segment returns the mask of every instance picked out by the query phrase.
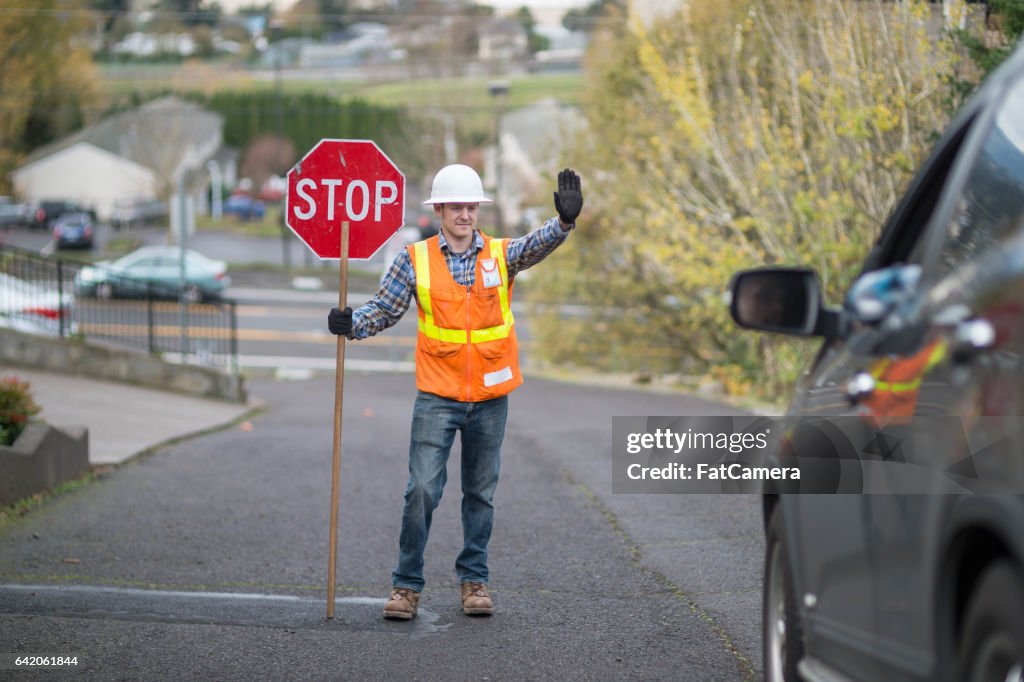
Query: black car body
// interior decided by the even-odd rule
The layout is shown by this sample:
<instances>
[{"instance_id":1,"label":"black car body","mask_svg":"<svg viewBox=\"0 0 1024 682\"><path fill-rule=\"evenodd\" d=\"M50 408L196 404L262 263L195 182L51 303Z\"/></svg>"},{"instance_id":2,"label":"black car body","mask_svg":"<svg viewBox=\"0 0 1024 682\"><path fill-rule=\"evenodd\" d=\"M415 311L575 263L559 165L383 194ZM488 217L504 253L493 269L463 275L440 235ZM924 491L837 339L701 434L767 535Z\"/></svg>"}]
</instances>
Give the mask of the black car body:
<instances>
[{"instance_id":1,"label":"black car body","mask_svg":"<svg viewBox=\"0 0 1024 682\"><path fill-rule=\"evenodd\" d=\"M1024 491L1024 265L1024 52L1018 50L984 85L953 121L889 218L840 309L822 306L816 274L802 269L767 268L739 273L732 283L732 314L738 323L752 329L826 338L809 369L798 383L788 416L806 418L822 415L855 419L957 419L967 439L988 443L986 473L1006 493ZM763 628L765 680L1022 680L1024 673L1024 498L1021 494L793 494L767 491L763 497L766 543ZM950 443L929 453L938 467L957 458ZM781 296L782 307L766 305L765 290Z\"/></svg>"},{"instance_id":2,"label":"black car body","mask_svg":"<svg viewBox=\"0 0 1024 682\"><path fill-rule=\"evenodd\" d=\"M88 213L93 223L97 219L94 211L73 201L63 200L45 200L38 203L35 209L35 224L38 226L52 229L57 220L66 213Z\"/></svg>"}]
</instances>

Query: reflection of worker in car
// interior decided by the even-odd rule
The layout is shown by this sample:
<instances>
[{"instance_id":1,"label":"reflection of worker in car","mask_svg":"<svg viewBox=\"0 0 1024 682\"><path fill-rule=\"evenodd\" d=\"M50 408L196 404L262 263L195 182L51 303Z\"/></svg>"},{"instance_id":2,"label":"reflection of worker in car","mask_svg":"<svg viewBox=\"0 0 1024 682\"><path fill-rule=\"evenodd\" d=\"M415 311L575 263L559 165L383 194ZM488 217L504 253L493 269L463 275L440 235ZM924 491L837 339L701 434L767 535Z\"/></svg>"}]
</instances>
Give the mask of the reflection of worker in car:
<instances>
[{"instance_id":1,"label":"reflection of worker in car","mask_svg":"<svg viewBox=\"0 0 1024 682\"><path fill-rule=\"evenodd\" d=\"M878 359L870 368L870 373L875 381L874 388L871 394L860 402L859 410L863 416L901 418L908 418L914 415L923 377L946 357L946 341L940 338L930 342L913 355L905 356L891 356Z\"/></svg>"},{"instance_id":2,"label":"reflection of worker in car","mask_svg":"<svg viewBox=\"0 0 1024 682\"><path fill-rule=\"evenodd\" d=\"M745 277L742 285L739 289L739 297L737 301L737 310L740 320L753 327L766 328L779 328L785 326L786 316L786 305L783 287L779 285L779 280L766 275L750 274Z\"/></svg>"}]
</instances>

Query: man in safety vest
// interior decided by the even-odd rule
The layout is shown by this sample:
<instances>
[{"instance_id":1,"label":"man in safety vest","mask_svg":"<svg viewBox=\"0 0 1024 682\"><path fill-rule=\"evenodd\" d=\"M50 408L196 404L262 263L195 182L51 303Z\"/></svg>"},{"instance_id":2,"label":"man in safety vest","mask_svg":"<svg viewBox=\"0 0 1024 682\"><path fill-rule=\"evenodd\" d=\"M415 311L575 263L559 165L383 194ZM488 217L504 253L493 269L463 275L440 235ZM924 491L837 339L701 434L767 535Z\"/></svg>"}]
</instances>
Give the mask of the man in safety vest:
<instances>
[{"instance_id":1,"label":"man in safety vest","mask_svg":"<svg viewBox=\"0 0 1024 682\"><path fill-rule=\"evenodd\" d=\"M383 611L384 618L410 619L415 616L424 582L423 557L433 513L442 495L447 460L457 431L461 431L464 546L454 565L461 587L462 610L468 615L490 615L494 605L488 590L487 548L493 524L493 496L498 482L501 445L505 430L508 394L522 383L511 303L512 284L517 273L536 264L564 242L583 206L580 178L570 168L559 172L554 201L557 214L534 232L516 239L493 239L476 229L479 204L489 202L477 173L467 166L456 164L443 167L434 178L429 200L441 223L440 234L406 247L395 258L373 298L355 310L332 308L327 321L331 333L361 340L395 325L416 297L419 320L415 355L417 392L413 411L409 462L410 478L406 489L397 563L393 571L391 596Z\"/></svg>"}]
</instances>

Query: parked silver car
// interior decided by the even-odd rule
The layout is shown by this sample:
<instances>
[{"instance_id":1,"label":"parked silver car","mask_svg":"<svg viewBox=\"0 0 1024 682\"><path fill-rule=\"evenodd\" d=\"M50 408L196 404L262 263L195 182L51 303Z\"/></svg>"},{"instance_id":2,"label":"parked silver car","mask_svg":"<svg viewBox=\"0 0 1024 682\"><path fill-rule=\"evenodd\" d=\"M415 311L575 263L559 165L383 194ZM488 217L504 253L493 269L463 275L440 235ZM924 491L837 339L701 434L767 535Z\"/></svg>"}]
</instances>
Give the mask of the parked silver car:
<instances>
[{"instance_id":1,"label":"parked silver car","mask_svg":"<svg viewBox=\"0 0 1024 682\"><path fill-rule=\"evenodd\" d=\"M111 226L116 230L149 225L163 225L167 223L169 213L166 203L157 199L130 199L121 201L115 203L111 217Z\"/></svg>"}]
</instances>

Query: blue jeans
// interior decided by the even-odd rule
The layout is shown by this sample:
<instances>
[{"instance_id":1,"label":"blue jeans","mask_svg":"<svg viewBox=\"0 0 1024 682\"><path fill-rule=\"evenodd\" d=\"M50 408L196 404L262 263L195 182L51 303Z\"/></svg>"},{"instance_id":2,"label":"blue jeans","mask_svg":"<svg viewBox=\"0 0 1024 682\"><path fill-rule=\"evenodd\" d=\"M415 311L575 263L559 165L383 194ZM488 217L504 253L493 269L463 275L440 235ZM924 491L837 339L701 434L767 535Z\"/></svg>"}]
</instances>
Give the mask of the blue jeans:
<instances>
[{"instance_id":1,"label":"blue jeans","mask_svg":"<svg viewBox=\"0 0 1024 682\"><path fill-rule=\"evenodd\" d=\"M400 538L399 559L392 576L392 586L422 591L425 583L423 575L424 555L433 513L440 501L447 478L446 465L457 430L461 431L462 453L461 459L462 501L461 510L464 540L464 546L456 561L456 573L460 582L488 582L487 549L493 522L493 497L499 478L500 452L506 423L508 396L475 403L457 401L418 391L413 411L409 463L410 476L406 491Z\"/></svg>"}]
</instances>

